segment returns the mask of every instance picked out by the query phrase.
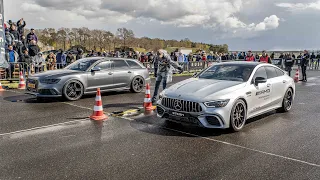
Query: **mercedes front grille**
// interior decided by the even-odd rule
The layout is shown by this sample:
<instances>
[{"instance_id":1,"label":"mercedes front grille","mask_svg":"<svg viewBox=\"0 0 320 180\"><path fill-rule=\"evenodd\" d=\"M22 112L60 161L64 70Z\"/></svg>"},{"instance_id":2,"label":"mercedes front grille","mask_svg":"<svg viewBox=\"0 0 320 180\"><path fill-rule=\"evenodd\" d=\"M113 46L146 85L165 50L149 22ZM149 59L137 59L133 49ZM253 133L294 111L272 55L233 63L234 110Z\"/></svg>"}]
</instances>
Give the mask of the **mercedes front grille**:
<instances>
[{"instance_id":1,"label":"mercedes front grille","mask_svg":"<svg viewBox=\"0 0 320 180\"><path fill-rule=\"evenodd\" d=\"M178 111L187 112L195 112L195 113L203 111L202 110L202 108L199 103L188 101L176 99L168 98L163 98L162 101L162 105L170 109Z\"/></svg>"}]
</instances>

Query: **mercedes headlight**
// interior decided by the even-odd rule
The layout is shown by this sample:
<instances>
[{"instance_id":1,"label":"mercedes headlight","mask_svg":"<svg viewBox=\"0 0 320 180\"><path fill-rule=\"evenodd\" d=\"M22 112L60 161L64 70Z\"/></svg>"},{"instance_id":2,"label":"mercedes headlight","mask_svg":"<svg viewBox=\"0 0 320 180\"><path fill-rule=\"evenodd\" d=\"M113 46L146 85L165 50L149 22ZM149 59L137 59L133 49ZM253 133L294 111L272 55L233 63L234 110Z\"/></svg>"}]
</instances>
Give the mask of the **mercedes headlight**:
<instances>
[{"instance_id":1,"label":"mercedes headlight","mask_svg":"<svg viewBox=\"0 0 320 180\"><path fill-rule=\"evenodd\" d=\"M162 91L159 95L159 100L162 100L163 96L164 98L164 93Z\"/></svg>"},{"instance_id":2,"label":"mercedes headlight","mask_svg":"<svg viewBox=\"0 0 320 180\"><path fill-rule=\"evenodd\" d=\"M39 81L42 83L45 84L56 84L61 80L59 79L43 79Z\"/></svg>"},{"instance_id":3,"label":"mercedes headlight","mask_svg":"<svg viewBox=\"0 0 320 180\"><path fill-rule=\"evenodd\" d=\"M225 107L228 103L230 100L231 99L227 99L225 100L218 100L206 102L204 103L206 107L212 108L216 108Z\"/></svg>"}]
</instances>

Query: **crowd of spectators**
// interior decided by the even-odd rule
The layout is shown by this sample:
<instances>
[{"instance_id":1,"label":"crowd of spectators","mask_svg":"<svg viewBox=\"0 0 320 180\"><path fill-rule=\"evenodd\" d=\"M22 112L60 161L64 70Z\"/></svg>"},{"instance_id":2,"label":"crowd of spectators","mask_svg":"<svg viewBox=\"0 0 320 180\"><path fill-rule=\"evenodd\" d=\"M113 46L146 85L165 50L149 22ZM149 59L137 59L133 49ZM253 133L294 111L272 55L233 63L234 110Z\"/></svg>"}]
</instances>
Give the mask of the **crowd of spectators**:
<instances>
[{"instance_id":1,"label":"crowd of spectators","mask_svg":"<svg viewBox=\"0 0 320 180\"><path fill-rule=\"evenodd\" d=\"M19 63L34 64L34 68L38 71L41 71L41 64L44 63L44 59L42 58L42 54L40 53L40 49L38 45L38 38L36 34L34 29L32 27L31 31L26 34L25 29L26 23L22 17L16 23L11 20L8 21L7 24L5 22L5 58L9 63L9 67L6 72L12 76L13 71L17 67L24 70L29 71L31 67L24 66L20 66L14 63Z\"/></svg>"}]
</instances>

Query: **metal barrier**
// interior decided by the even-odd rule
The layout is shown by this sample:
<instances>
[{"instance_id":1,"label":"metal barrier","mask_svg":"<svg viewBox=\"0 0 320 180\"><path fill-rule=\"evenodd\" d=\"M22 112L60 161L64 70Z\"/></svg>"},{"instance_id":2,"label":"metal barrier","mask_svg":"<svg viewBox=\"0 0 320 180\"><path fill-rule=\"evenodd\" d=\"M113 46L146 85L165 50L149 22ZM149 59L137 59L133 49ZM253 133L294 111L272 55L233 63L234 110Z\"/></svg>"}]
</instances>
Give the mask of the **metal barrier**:
<instances>
[{"instance_id":1,"label":"metal barrier","mask_svg":"<svg viewBox=\"0 0 320 180\"><path fill-rule=\"evenodd\" d=\"M9 68L5 69L6 68L0 68L0 80L16 81L19 80L19 75L20 71L22 71L26 79L30 74L51 70L62 69L67 66L67 64L57 63L53 64L45 63L47 64L43 64L27 63L15 62L13 63L9 63Z\"/></svg>"}]
</instances>

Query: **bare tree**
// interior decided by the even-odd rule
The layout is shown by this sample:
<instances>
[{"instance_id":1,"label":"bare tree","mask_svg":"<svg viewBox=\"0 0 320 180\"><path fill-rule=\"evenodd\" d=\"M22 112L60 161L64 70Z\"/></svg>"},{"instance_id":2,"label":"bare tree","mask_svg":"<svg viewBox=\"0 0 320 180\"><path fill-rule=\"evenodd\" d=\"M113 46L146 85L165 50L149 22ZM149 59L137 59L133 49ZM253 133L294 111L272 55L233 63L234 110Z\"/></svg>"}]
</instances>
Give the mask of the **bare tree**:
<instances>
[{"instance_id":1,"label":"bare tree","mask_svg":"<svg viewBox=\"0 0 320 180\"><path fill-rule=\"evenodd\" d=\"M118 28L117 32L117 36L119 39L123 41L124 48L126 45L126 41L127 41L132 38L134 38L134 34L132 30L124 28Z\"/></svg>"},{"instance_id":2,"label":"bare tree","mask_svg":"<svg viewBox=\"0 0 320 180\"><path fill-rule=\"evenodd\" d=\"M110 31L106 31L104 34L105 42L108 47L109 53L111 50L111 46L114 36Z\"/></svg>"}]
</instances>

